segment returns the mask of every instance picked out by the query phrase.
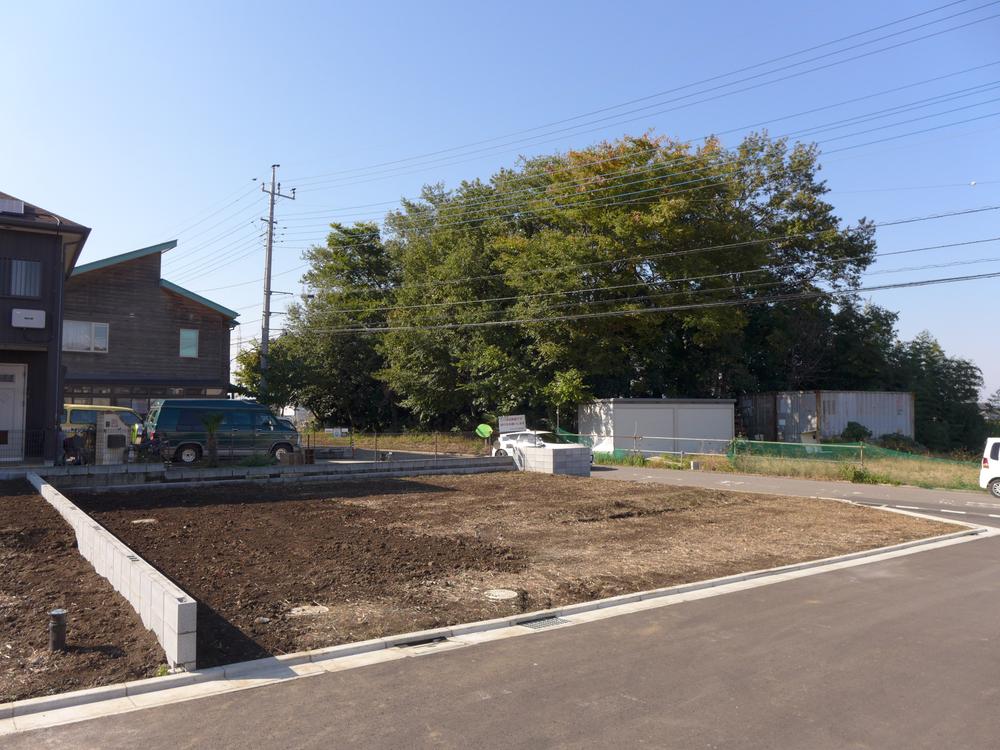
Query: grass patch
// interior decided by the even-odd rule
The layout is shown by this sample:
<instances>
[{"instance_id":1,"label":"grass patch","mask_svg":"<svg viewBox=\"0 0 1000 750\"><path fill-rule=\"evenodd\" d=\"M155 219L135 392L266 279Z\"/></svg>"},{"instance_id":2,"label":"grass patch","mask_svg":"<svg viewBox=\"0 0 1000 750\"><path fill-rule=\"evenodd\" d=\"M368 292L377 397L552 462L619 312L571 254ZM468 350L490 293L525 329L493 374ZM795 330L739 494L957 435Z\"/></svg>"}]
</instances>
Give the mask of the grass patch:
<instances>
[{"instance_id":1,"label":"grass patch","mask_svg":"<svg viewBox=\"0 0 1000 750\"><path fill-rule=\"evenodd\" d=\"M979 490L978 477L978 462L929 459L919 456L911 458L886 458L866 459L863 468L859 463L759 456L736 456L733 460L724 455L701 456L686 456L683 460L676 456L659 456L646 458L644 465L652 468L689 469L691 460L698 460L705 471L752 474L822 480L845 481L862 484L909 485L932 489ZM607 463L598 460L595 453L595 463Z\"/></svg>"},{"instance_id":2,"label":"grass patch","mask_svg":"<svg viewBox=\"0 0 1000 750\"><path fill-rule=\"evenodd\" d=\"M646 457L638 453L630 453L622 455L609 452L594 452L593 456L595 464L604 465L615 465L639 467L646 466L651 462Z\"/></svg>"}]
</instances>

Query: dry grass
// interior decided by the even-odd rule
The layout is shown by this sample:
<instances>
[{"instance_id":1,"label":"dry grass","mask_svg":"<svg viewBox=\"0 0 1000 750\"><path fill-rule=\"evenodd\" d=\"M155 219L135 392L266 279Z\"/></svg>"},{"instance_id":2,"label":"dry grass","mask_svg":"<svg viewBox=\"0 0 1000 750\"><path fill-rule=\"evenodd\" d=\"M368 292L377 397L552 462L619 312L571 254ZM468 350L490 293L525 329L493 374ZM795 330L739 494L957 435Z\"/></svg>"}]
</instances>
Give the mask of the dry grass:
<instances>
[{"instance_id":1,"label":"dry grass","mask_svg":"<svg viewBox=\"0 0 1000 750\"><path fill-rule=\"evenodd\" d=\"M725 456L707 456L687 457L684 461L672 456L648 458L646 465L655 468L688 469L692 458L701 461L702 470L735 473L742 473L812 479L848 481L859 483L907 485L940 489L979 490L978 465L974 462L962 462L920 458L886 458L866 459L863 468L859 463L755 456L738 456L731 460Z\"/></svg>"},{"instance_id":2,"label":"dry grass","mask_svg":"<svg viewBox=\"0 0 1000 750\"><path fill-rule=\"evenodd\" d=\"M302 441L304 445L319 446L352 446L357 449L385 451L420 452L474 456L489 455L491 448L483 439L467 434L439 433L381 433L377 435L370 433L355 433L352 437L336 438L327 432L302 433Z\"/></svg>"}]
</instances>

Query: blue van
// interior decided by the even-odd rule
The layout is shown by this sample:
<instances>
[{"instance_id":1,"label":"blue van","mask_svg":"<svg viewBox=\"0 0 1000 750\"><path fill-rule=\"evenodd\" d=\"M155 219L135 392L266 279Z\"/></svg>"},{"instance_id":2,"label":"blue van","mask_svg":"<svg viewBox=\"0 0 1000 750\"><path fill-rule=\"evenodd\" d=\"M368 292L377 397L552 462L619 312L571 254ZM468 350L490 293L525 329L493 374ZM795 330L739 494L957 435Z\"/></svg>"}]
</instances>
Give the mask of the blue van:
<instances>
[{"instance_id":1,"label":"blue van","mask_svg":"<svg viewBox=\"0 0 1000 750\"><path fill-rule=\"evenodd\" d=\"M275 417L266 406L249 400L200 399L165 399L152 402L146 422L147 432L151 440L161 443L164 459L186 464L194 463L208 454L208 433L205 419L211 415L221 415L222 419L216 431L217 454L223 458L268 454L281 461L299 445L299 436L296 430Z\"/></svg>"}]
</instances>

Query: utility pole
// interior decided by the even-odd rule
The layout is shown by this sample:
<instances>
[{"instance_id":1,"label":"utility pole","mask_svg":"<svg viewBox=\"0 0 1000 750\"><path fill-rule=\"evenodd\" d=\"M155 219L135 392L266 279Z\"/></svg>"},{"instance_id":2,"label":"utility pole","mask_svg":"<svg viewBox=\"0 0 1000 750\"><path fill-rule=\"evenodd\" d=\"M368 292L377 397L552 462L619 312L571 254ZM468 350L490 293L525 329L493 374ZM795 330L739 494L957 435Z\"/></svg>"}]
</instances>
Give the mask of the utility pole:
<instances>
[{"instance_id":1,"label":"utility pole","mask_svg":"<svg viewBox=\"0 0 1000 750\"><path fill-rule=\"evenodd\" d=\"M281 185L276 180L276 172L280 165L274 163L271 167L272 175L269 188L262 184L261 191L269 195L269 211L267 219L262 219L267 225L264 279L264 291L260 353L260 392L265 395L267 388L267 380L269 337L270 301L272 296L271 287L271 269L275 220L274 215L276 198L295 199L295 188L292 188L290 195L281 194Z\"/></svg>"}]
</instances>

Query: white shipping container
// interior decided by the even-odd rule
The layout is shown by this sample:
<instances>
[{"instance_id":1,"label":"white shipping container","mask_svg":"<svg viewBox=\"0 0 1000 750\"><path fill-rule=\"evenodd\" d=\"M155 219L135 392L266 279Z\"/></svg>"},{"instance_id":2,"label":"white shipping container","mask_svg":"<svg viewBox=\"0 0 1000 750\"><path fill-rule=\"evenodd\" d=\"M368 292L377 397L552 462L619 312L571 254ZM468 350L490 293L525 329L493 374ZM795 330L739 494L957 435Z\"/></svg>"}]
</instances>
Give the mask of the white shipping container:
<instances>
[{"instance_id":1,"label":"white shipping container","mask_svg":"<svg viewBox=\"0 0 1000 750\"><path fill-rule=\"evenodd\" d=\"M716 399L623 399L604 399L581 405L578 409L578 433L593 437L593 451L602 452L639 450L648 454L663 453L723 453L734 434L735 401Z\"/></svg>"}]
</instances>

